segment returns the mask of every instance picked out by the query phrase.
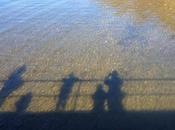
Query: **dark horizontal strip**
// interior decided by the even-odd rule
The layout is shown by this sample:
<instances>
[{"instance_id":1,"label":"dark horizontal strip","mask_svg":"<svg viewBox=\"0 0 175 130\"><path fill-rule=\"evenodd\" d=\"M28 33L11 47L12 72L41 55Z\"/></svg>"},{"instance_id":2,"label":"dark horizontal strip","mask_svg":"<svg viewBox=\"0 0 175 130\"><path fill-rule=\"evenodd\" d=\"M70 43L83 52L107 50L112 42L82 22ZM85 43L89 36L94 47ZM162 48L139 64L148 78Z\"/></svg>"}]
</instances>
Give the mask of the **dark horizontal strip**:
<instances>
[{"instance_id":1,"label":"dark horizontal strip","mask_svg":"<svg viewBox=\"0 0 175 130\"><path fill-rule=\"evenodd\" d=\"M143 81L175 81L175 78L128 78L124 79L120 79L127 82L132 81L138 81L136 82ZM55 80L49 79L40 79L32 80L28 79L30 80L22 80L25 82L64 82L64 79L59 79ZM102 82L105 80L101 79L79 79L74 82ZM0 82L5 82L9 80L6 79L1 79Z\"/></svg>"},{"instance_id":2,"label":"dark horizontal strip","mask_svg":"<svg viewBox=\"0 0 175 130\"><path fill-rule=\"evenodd\" d=\"M155 93L141 94L138 93L134 94L128 94L124 95L124 97L128 97L141 96L139 97L144 96L174 96L175 98L175 93L165 93L167 94L159 93ZM52 98L50 97L54 98L52 97L56 98L60 95L58 94L59 95L53 94L54 95L50 94L45 94L47 95L39 94L35 94L31 96L34 97L48 97ZM93 94L74 94L72 95L68 96L70 97L86 97L93 96ZM18 97L25 96L25 94L21 94L17 95L18 94L14 95L11 95L7 97L10 98L14 98ZM1 98L3 98L2 96Z\"/></svg>"}]
</instances>

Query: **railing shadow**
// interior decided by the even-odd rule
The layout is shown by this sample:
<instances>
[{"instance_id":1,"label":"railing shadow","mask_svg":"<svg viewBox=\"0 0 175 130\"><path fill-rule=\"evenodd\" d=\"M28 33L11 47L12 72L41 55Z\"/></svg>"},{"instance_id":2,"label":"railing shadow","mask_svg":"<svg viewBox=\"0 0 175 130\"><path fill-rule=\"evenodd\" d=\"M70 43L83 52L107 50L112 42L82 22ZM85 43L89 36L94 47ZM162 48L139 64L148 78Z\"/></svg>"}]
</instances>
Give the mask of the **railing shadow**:
<instances>
[{"instance_id":1,"label":"railing shadow","mask_svg":"<svg viewBox=\"0 0 175 130\"><path fill-rule=\"evenodd\" d=\"M101 81L96 79L88 80L84 80L76 77L73 73L64 78L54 82L62 82L63 84L61 87L55 112L44 112L37 113L25 112L32 99L32 93L28 93L20 98L16 103L16 112L0 112L0 129L5 130L29 130L33 129L42 130L79 130L107 130L111 129L120 130L175 130L175 111L126 111L123 107L122 100L126 95L121 90L123 83L125 80L120 77L117 71L113 71L102 80L102 84L98 85L96 90L92 97L93 101L93 107L92 111L75 111L69 112L63 111L72 90L76 82L92 82ZM2 104L5 100L11 93L19 88L25 81L20 76L25 72L26 68L24 65L12 73L8 80L4 82L4 86L1 91L0 94ZM108 91L104 91L104 85L108 86ZM143 81L143 79L135 79L132 81ZM167 80L171 81L174 79L170 78ZM37 80L40 81L48 82L43 80ZM106 110L105 105L107 106L108 110ZM31 79L31 82L35 83L37 82L33 82Z\"/></svg>"}]
</instances>

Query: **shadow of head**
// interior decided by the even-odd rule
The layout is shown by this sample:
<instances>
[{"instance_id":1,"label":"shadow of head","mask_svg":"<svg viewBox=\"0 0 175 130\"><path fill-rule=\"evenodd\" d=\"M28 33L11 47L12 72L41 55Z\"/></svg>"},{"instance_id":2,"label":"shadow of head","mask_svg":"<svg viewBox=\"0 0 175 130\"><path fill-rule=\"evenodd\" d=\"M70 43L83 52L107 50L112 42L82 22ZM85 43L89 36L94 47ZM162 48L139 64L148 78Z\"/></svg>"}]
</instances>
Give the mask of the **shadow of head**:
<instances>
[{"instance_id":1,"label":"shadow of head","mask_svg":"<svg viewBox=\"0 0 175 130\"><path fill-rule=\"evenodd\" d=\"M9 80L17 79L21 77L21 76L26 70L26 65L24 65L18 68L9 76Z\"/></svg>"},{"instance_id":2,"label":"shadow of head","mask_svg":"<svg viewBox=\"0 0 175 130\"><path fill-rule=\"evenodd\" d=\"M79 79L73 74L75 73L73 73L69 74L66 78L63 78L63 81L64 85L69 86L78 81Z\"/></svg>"},{"instance_id":3,"label":"shadow of head","mask_svg":"<svg viewBox=\"0 0 175 130\"><path fill-rule=\"evenodd\" d=\"M120 77L117 71L114 71L111 73L105 78L104 83L105 84L109 86L121 86L123 83L123 81Z\"/></svg>"},{"instance_id":4,"label":"shadow of head","mask_svg":"<svg viewBox=\"0 0 175 130\"><path fill-rule=\"evenodd\" d=\"M10 91L16 90L16 89L22 85L24 81L23 82L22 75L23 74L24 74L26 70L26 66L24 65L18 68L10 75L8 79L4 84L4 86L1 92L3 92L3 90Z\"/></svg>"}]
</instances>

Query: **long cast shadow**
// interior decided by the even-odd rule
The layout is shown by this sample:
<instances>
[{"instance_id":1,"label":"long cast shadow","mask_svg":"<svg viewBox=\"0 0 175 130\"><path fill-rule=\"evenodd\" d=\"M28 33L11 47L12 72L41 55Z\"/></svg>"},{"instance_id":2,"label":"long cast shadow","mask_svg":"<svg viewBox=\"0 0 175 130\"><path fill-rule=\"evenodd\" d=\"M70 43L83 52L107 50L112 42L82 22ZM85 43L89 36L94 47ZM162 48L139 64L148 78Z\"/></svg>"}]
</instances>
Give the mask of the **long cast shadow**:
<instances>
[{"instance_id":1,"label":"long cast shadow","mask_svg":"<svg viewBox=\"0 0 175 130\"><path fill-rule=\"evenodd\" d=\"M24 113L20 115L15 112L10 113L8 112L4 112L0 113L0 129L5 130L29 130L33 129L42 130L58 130L56 129L63 130L175 130L175 111L159 111L155 112L151 111L138 111L140 112L132 111L125 111L122 105L122 99L125 95L121 90L122 84L123 86L123 81L120 77L116 71L111 72L104 80L104 84L97 87L96 91L92 98L94 102L94 107L92 111L62 112L64 111L41 113ZM73 86L75 82L80 80L72 74L63 80L63 84L59 98L58 107L64 108L65 106ZM109 111L105 111L104 106L106 100ZM108 85L108 90L106 93L103 88L103 85ZM20 119L21 123L16 123L16 118ZM25 108L25 106L23 110L27 108Z\"/></svg>"},{"instance_id":2,"label":"long cast shadow","mask_svg":"<svg viewBox=\"0 0 175 130\"><path fill-rule=\"evenodd\" d=\"M63 85L61 87L60 93L58 98L58 102L56 106L56 110L58 111L59 110L64 110L65 108L65 106L67 102L69 96L72 90L72 88L74 85L76 81L77 83L78 79L72 72L69 76L68 74L68 77L64 78L63 81Z\"/></svg>"},{"instance_id":3,"label":"long cast shadow","mask_svg":"<svg viewBox=\"0 0 175 130\"><path fill-rule=\"evenodd\" d=\"M97 87L96 91L93 96L92 98L94 103L93 104L93 111L97 113L100 112L100 113L105 111L105 107L106 93L103 88L103 85L101 84L100 83Z\"/></svg>"},{"instance_id":4,"label":"long cast shadow","mask_svg":"<svg viewBox=\"0 0 175 130\"><path fill-rule=\"evenodd\" d=\"M124 96L124 93L122 93L121 89L123 82L121 78L119 76L117 72L118 71L114 71L108 75L105 79L104 82L108 87L109 89L107 95L107 100L109 111L114 112L119 112L123 111L123 107L121 102Z\"/></svg>"},{"instance_id":5,"label":"long cast shadow","mask_svg":"<svg viewBox=\"0 0 175 130\"><path fill-rule=\"evenodd\" d=\"M22 75L26 70L26 66L24 65L18 68L9 76L8 80L4 82L4 85L0 92L0 107L1 107L6 98L14 91L16 90L23 85L24 82L21 76L22 76Z\"/></svg>"},{"instance_id":6,"label":"long cast shadow","mask_svg":"<svg viewBox=\"0 0 175 130\"><path fill-rule=\"evenodd\" d=\"M108 75L104 80L104 84L107 85L108 89L108 90L106 93L103 88L105 86L101 85L97 86L97 89L93 96L94 106L93 111L97 112L101 112L105 110L105 101L107 101L107 105L108 109L109 112L113 112L118 113L116 112L121 112L123 111L123 107L121 102L124 97L124 93L121 90L121 89L123 82L121 78L119 76L117 72L118 71L114 71Z\"/></svg>"}]
</instances>

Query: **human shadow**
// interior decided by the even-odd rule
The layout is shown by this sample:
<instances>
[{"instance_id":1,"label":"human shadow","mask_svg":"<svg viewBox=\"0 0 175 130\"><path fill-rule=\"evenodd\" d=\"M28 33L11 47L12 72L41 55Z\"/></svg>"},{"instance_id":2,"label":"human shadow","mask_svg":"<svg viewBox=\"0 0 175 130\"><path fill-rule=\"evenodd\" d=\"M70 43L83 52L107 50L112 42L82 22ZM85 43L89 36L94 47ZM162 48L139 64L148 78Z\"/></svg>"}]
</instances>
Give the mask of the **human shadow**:
<instances>
[{"instance_id":1,"label":"human shadow","mask_svg":"<svg viewBox=\"0 0 175 130\"><path fill-rule=\"evenodd\" d=\"M114 71L111 73L105 78L104 83L104 84L108 86L107 99L107 104L109 111L114 112L119 112L123 111L122 100L124 96L124 94L121 90L122 84L123 84L123 80L120 78L118 73L116 72L118 71Z\"/></svg>"},{"instance_id":2,"label":"human shadow","mask_svg":"<svg viewBox=\"0 0 175 130\"><path fill-rule=\"evenodd\" d=\"M0 92L0 107L1 107L6 98L14 91L16 90L23 85L24 82L22 78L22 74L26 71L26 66L24 65L18 68L8 77L7 81L5 81L3 87Z\"/></svg>"},{"instance_id":3,"label":"human shadow","mask_svg":"<svg viewBox=\"0 0 175 130\"><path fill-rule=\"evenodd\" d=\"M106 84L108 88L108 91L106 92L104 91L103 86L104 85L98 85L96 91L93 96L93 98L94 106L93 111L97 112L101 112L105 110L105 100L107 101L107 105L109 113L110 112L121 112L123 111L122 100L124 96L124 94L121 90L122 84L123 84L123 80L120 78L118 73L116 72L118 71L114 71L109 74L109 75L105 77L104 82L105 86Z\"/></svg>"},{"instance_id":4,"label":"human shadow","mask_svg":"<svg viewBox=\"0 0 175 130\"><path fill-rule=\"evenodd\" d=\"M25 112L25 111L29 105L31 101L32 97L32 93L30 92L20 98L16 103L15 105L16 107L16 112Z\"/></svg>"},{"instance_id":5,"label":"human shadow","mask_svg":"<svg viewBox=\"0 0 175 130\"><path fill-rule=\"evenodd\" d=\"M106 93L103 88L103 85L99 84L101 85L98 85L96 91L93 96L92 98L93 100L94 105L93 106L93 111L97 113L98 112L104 112L105 111L105 107Z\"/></svg>"},{"instance_id":6,"label":"human shadow","mask_svg":"<svg viewBox=\"0 0 175 130\"><path fill-rule=\"evenodd\" d=\"M63 81L63 86L62 84L61 88L58 98L58 102L56 106L56 110L64 110L66 104L69 96L72 90L72 88L74 85L78 80L78 78L72 73L70 74L65 78L61 81Z\"/></svg>"},{"instance_id":7,"label":"human shadow","mask_svg":"<svg viewBox=\"0 0 175 130\"><path fill-rule=\"evenodd\" d=\"M123 83L122 79L116 71L113 71L102 80L102 84L98 85L96 90L92 97L93 103L93 111L87 110L67 111L63 111L37 112L34 113L30 112L24 112L20 114L16 112L0 112L0 129L5 130L29 130L33 129L42 130L53 130L57 129L62 130L175 130L175 111L173 110L168 111L164 110L154 111L144 111L146 110L138 111L131 110L129 111L125 110L122 105L122 101L125 95L121 90ZM76 82L94 82L94 80L85 80L79 79L73 74L71 74L63 80L59 80L63 83L59 97L60 99L58 102L57 107L61 106L61 108L64 108L66 104L71 92L73 87ZM108 88L108 92L104 91L105 84ZM106 111L106 105L109 108ZM26 101L25 98L20 100ZM22 110L26 109L24 106ZM145 81L142 78L141 81ZM80 96L86 96L85 94Z\"/></svg>"}]
</instances>

